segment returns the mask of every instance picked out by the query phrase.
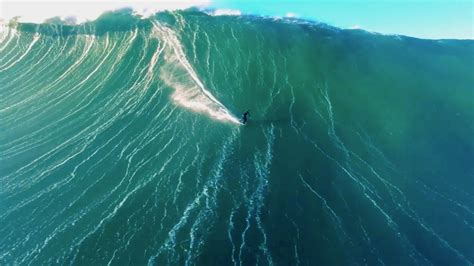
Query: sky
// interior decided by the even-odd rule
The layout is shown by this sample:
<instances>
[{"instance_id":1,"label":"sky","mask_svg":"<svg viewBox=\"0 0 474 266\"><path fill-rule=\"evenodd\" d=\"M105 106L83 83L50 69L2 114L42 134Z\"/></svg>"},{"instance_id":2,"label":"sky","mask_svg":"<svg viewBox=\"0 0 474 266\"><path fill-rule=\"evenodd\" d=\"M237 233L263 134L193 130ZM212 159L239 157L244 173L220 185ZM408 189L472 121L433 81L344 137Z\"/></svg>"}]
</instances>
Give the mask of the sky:
<instances>
[{"instance_id":1,"label":"sky","mask_svg":"<svg viewBox=\"0 0 474 266\"><path fill-rule=\"evenodd\" d=\"M340 0L336 1L320 0L298 0L294 1L284 0L271 0L257 1L243 0L239 1L233 0L214 0L213 7L222 8L237 9L244 13L278 16L293 16L320 21L331 25L343 28L358 28L388 34L399 34L432 39L448 38L465 39L474 39L474 1L470 0L455 1L445 0L437 0L433 1L421 0Z\"/></svg>"},{"instance_id":2,"label":"sky","mask_svg":"<svg viewBox=\"0 0 474 266\"><path fill-rule=\"evenodd\" d=\"M55 16L76 16L79 22L96 18L101 12L126 6L130 6L144 14L148 14L165 9L180 9L192 6L219 9L215 14L248 14L281 17L295 17L314 20L342 28L362 29L387 34L398 34L430 39L474 39L474 0L338 0L334 1L324 0L182 0L175 1L169 0L129 0L125 1L103 0L79 0L0 0L0 17L7 20L17 15L22 15L22 21L41 22L48 18Z\"/></svg>"}]
</instances>

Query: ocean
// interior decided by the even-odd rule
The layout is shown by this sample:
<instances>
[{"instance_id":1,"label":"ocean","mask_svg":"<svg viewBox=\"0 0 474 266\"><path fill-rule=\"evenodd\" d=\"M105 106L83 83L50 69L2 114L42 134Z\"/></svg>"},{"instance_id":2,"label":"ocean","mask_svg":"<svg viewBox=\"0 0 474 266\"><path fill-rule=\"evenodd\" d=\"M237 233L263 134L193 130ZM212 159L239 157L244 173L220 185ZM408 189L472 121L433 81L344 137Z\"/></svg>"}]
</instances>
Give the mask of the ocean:
<instances>
[{"instance_id":1,"label":"ocean","mask_svg":"<svg viewBox=\"0 0 474 266\"><path fill-rule=\"evenodd\" d=\"M94 21L71 26L55 18L42 24L12 22L0 28L0 264L5 265L320 265L473 265L474 256L474 40L428 40L396 35L385 35L359 30L346 30L311 21L253 16L213 16L195 9L159 13L149 18L141 18L128 10L106 13ZM250 109L248 124L240 124L241 114Z\"/></svg>"}]
</instances>

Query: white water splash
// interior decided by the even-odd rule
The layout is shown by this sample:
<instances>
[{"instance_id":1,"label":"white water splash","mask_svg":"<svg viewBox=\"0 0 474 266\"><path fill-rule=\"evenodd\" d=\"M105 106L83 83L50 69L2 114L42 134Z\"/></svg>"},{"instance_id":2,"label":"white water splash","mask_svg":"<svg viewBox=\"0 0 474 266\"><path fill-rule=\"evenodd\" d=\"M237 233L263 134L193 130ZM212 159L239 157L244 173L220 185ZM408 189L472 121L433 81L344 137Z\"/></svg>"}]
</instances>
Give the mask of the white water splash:
<instances>
[{"instance_id":1,"label":"white water splash","mask_svg":"<svg viewBox=\"0 0 474 266\"><path fill-rule=\"evenodd\" d=\"M193 7L204 7L210 4L210 0L191 0L179 1L157 0L128 0L124 1L104 0L97 1L91 0L83 0L81 1L73 0L51 1L43 0L6 0L1 3L0 22L2 18L8 21L17 16L19 22L26 22L41 23L50 18L59 17L70 22L80 23L97 19L104 12L116 10L124 8L131 8L135 13L144 17L148 17L160 11L169 10L178 10Z\"/></svg>"},{"instance_id":2,"label":"white water splash","mask_svg":"<svg viewBox=\"0 0 474 266\"><path fill-rule=\"evenodd\" d=\"M215 9L217 10L213 10L206 13L213 16L238 16L242 15L242 12L240 10L232 9Z\"/></svg>"}]
</instances>

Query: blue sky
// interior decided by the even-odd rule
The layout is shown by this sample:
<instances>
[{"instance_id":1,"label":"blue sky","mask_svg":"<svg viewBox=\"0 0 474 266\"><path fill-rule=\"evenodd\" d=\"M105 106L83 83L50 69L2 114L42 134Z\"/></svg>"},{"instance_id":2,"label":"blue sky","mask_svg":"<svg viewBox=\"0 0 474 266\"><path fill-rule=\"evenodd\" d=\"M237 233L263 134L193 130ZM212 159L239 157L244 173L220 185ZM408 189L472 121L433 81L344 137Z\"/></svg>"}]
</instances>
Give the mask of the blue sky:
<instances>
[{"instance_id":1,"label":"blue sky","mask_svg":"<svg viewBox=\"0 0 474 266\"><path fill-rule=\"evenodd\" d=\"M359 28L387 34L398 34L433 39L447 38L464 39L474 39L474 0L453 1L445 0L430 1L424 0L341 0L337 1L321 0L265 0L261 1L251 0L212 0L211 6L217 8L238 9L244 14L252 14L276 16L295 15L302 18L315 20L344 28Z\"/></svg>"}]
</instances>

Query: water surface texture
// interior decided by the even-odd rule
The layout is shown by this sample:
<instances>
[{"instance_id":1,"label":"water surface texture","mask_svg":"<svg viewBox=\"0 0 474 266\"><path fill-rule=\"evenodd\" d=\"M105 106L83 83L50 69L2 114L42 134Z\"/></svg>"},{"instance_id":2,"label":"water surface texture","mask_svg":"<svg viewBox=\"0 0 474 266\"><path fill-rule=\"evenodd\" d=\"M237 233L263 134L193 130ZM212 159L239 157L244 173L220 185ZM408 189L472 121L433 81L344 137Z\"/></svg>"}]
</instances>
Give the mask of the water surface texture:
<instances>
[{"instance_id":1,"label":"water surface texture","mask_svg":"<svg viewBox=\"0 0 474 266\"><path fill-rule=\"evenodd\" d=\"M198 10L157 13L153 18L141 19L126 12L108 13L93 22L72 26L55 23L2 26L0 37L0 265L43 265L58 264L99 265L367 265L471 265L474 260L474 41L450 40L424 40L401 36L388 36L356 30L343 30L312 22L244 16L210 16ZM249 108L251 116L248 125L239 124L240 115Z\"/></svg>"}]
</instances>

